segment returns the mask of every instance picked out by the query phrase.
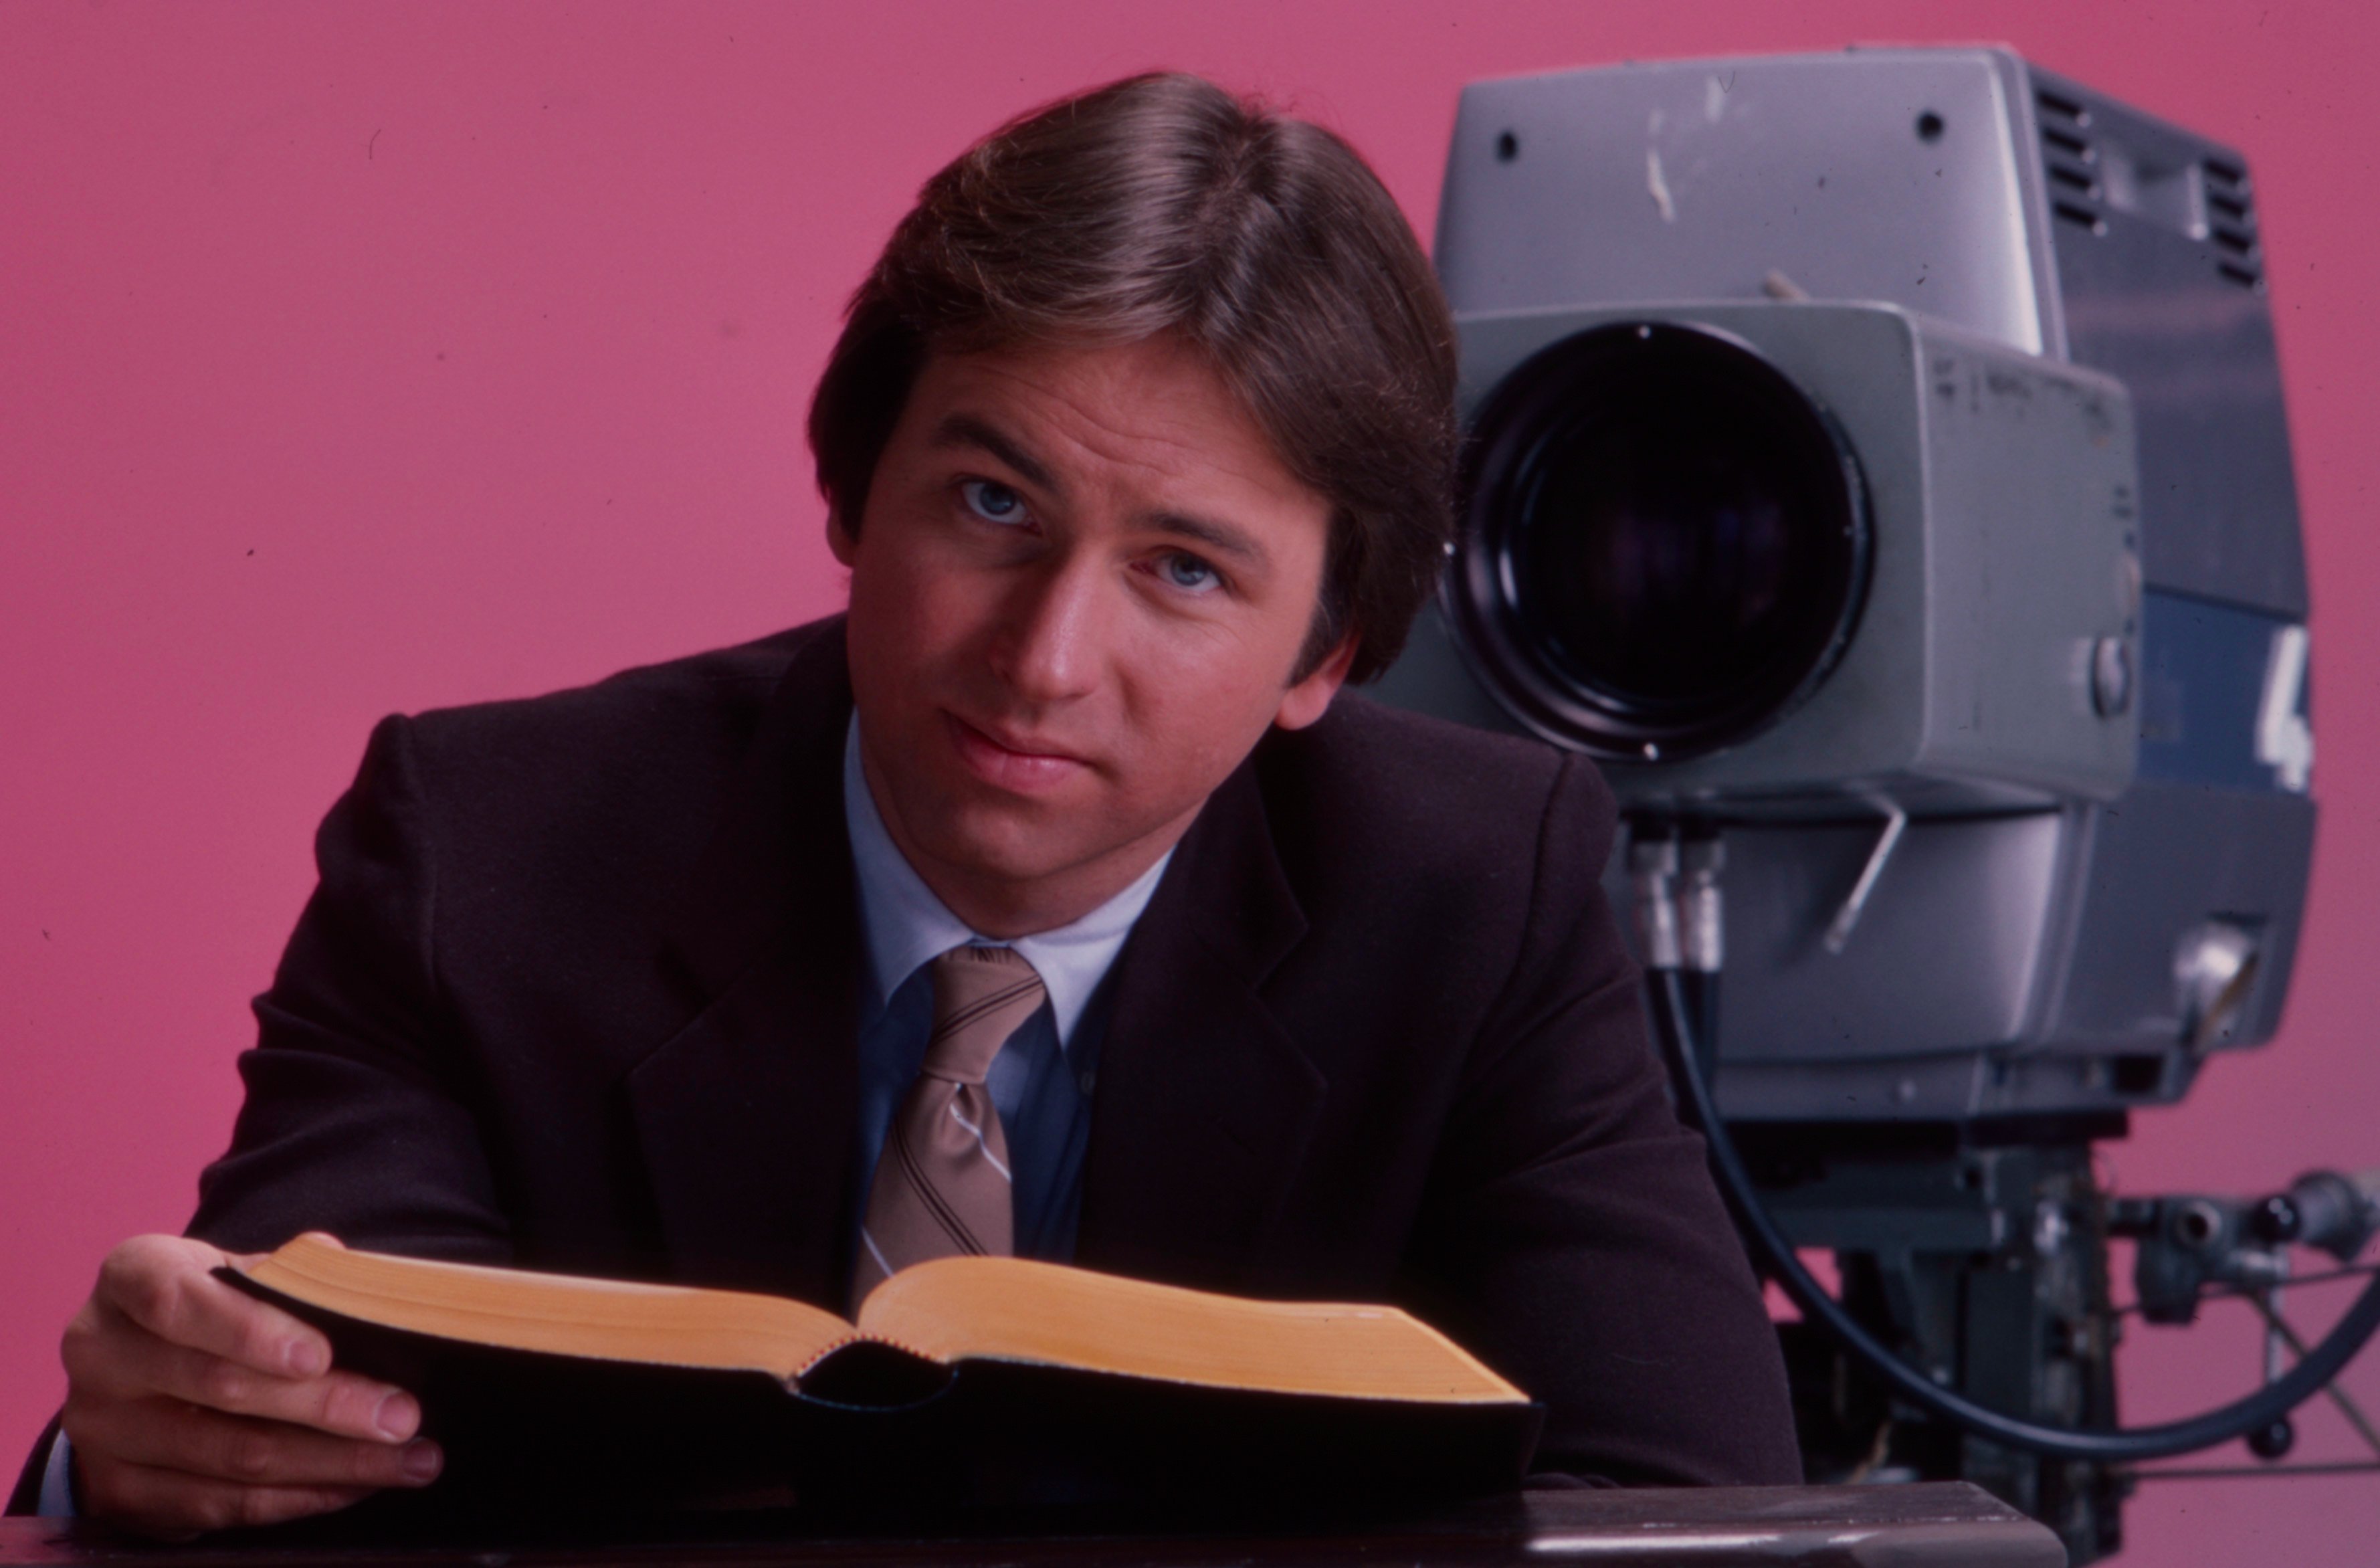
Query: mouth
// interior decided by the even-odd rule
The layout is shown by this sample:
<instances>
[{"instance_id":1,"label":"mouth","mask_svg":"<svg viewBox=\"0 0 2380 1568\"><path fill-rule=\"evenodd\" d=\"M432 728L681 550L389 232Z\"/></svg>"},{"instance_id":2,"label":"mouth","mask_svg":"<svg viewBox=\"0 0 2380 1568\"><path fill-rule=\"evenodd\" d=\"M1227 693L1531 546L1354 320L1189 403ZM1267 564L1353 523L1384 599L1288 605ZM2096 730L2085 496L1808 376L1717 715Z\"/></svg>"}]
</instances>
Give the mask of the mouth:
<instances>
[{"instance_id":1,"label":"mouth","mask_svg":"<svg viewBox=\"0 0 2380 1568\"><path fill-rule=\"evenodd\" d=\"M976 724L945 711L944 715L961 759L984 783L1018 794L1041 794L1064 783L1090 766L1084 759L1035 737Z\"/></svg>"}]
</instances>

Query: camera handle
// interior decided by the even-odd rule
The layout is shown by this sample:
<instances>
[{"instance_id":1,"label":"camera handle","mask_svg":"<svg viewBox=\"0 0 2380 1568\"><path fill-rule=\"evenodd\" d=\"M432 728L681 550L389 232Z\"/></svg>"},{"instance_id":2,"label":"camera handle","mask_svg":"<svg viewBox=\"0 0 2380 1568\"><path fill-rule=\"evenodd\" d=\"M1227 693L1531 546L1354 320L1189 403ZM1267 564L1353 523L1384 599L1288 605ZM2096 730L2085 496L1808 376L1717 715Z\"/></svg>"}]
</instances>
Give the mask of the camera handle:
<instances>
[{"instance_id":1,"label":"camera handle","mask_svg":"<svg viewBox=\"0 0 2380 1568\"><path fill-rule=\"evenodd\" d=\"M1653 841L1638 869L1639 906L1650 934L1645 957L1651 1016L1684 1121L1705 1137L1713 1172L1726 1201L1760 1263L1811 1321L1819 1324L1900 1399L1985 1438L2048 1457L2107 1464L2137 1462L2190 1453L2264 1431L2323 1389L2380 1328L2380 1277L2365 1287L2336 1326L2287 1373L2238 1401L2182 1420L2138 1428L2069 1429L2008 1416L1939 1385L1902 1358L1850 1314L1810 1273L1761 1200L1745 1162L1718 1114L1706 1069L1717 1046L1704 1021L1715 1018L1719 967L1716 914L1716 854L1702 859L1711 875L1694 877L1692 910L1679 909L1674 840L1665 864Z\"/></svg>"}]
</instances>

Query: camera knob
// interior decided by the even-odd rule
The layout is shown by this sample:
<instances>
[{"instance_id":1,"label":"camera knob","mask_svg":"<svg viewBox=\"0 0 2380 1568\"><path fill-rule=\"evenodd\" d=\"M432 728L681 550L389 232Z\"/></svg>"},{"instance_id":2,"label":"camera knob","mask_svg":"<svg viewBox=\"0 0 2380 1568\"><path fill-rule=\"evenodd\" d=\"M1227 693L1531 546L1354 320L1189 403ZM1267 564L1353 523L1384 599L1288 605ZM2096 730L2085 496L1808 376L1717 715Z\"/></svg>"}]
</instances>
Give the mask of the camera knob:
<instances>
[{"instance_id":1,"label":"camera knob","mask_svg":"<svg viewBox=\"0 0 2380 1568\"><path fill-rule=\"evenodd\" d=\"M2115 637L2101 637L2093 645L2091 662L2092 698L2095 710L2102 718L2117 718L2128 711L2131 704L2133 684L2131 655L2123 638Z\"/></svg>"}]
</instances>

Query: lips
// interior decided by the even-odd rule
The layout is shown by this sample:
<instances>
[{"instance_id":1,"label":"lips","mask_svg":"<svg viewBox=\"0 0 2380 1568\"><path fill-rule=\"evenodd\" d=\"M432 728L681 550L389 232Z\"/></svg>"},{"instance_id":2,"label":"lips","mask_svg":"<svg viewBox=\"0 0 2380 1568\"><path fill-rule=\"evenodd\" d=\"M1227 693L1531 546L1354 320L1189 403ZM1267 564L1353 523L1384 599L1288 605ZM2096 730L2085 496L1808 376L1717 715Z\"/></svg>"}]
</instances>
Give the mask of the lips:
<instances>
[{"instance_id":1,"label":"lips","mask_svg":"<svg viewBox=\"0 0 2380 1568\"><path fill-rule=\"evenodd\" d=\"M1041 740L976 723L944 711L957 753L972 772L992 786L1020 794L1042 794L1062 784L1087 768L1087 761Z\"/></svg>"}]
</instances>

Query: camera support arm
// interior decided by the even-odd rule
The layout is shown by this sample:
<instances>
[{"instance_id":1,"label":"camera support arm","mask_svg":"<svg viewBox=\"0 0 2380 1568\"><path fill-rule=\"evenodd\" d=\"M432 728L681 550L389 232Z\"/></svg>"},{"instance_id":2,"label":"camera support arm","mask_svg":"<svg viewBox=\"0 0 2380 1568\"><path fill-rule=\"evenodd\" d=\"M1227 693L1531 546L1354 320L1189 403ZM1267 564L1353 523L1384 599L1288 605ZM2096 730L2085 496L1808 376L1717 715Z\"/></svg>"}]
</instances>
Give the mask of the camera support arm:
<instances>
[{"instance_id":1,"label":"camera support arm","mask_svg":"<svg viewBox=\"0 0 2380 1568\"><path fill-rule=\"evenodd\" d=\"M1648 987L1654 1031L1674 1082L1682 1117L1705 1136L1715 1177L1758 1262L1812 1321L1821 1325L1898 1397L1962 1428L2012 1447L2057 1458L2107 1464L2138 1462L2192 1452L2262 1431L2326 1386L2380 1327L2380 1277L2363 1290L2335 1327L2289 1372L2238 1401L2182 1420L2135 1428L2082 1429L2060 1428L2008 1416L1940 1385L1898 1355L1848 1311L1810 1274L1762 1202L1744 1161L1718 1113L1706 1065L1717 1042L1704 1021L1714 1016L1718 974L1718 942L1693 942L1688 933L1717 929L1716 842L1701 855L1713 875L1698 881L1693 919L1680 908L1675 830L1640 833L1630 848L1640 917L1645 920Z\"/></svg>"}]
</instances>

